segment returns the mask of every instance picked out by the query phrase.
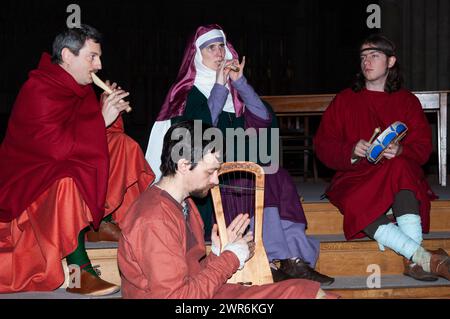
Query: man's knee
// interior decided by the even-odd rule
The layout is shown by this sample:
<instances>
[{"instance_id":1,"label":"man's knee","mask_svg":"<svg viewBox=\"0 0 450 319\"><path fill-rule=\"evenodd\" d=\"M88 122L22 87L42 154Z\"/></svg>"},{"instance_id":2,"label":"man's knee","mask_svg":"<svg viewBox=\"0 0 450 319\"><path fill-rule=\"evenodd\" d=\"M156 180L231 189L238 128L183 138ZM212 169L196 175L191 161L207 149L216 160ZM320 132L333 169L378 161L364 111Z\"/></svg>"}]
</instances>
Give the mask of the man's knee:
<instances>
[{"instance_id":1,"label":"man's knee","mask_svg":"<svg viewBox=\"0 0 450 319\"><path fill-rule=\"evenodd\" d=\"M409 190L400 190L395 196L394 202L392 206L393 213L396 218L406 214L419 214L419 203L415 196L413 192Z\"/></svg>"},{"instance_id":2,"label":"man's knee","mask_svg":"<svg viewBox=\"0 0 450 319\"><path fill-rule=\"evenodd\" d=\"M366 235L370 238L373 239L376 231L382 225L386 225L390 223L391 222L388 217L384 214L383 214L370 224L363 230Z\"/></svg>"}]
</instances>

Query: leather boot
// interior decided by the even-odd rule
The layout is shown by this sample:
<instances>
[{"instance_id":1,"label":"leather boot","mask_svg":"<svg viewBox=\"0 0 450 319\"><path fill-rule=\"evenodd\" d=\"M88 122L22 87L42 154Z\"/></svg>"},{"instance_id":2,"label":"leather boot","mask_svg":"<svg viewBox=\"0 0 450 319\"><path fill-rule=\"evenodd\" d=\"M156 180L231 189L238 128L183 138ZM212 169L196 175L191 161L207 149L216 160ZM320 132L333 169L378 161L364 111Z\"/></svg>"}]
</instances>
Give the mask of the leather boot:
<instances>
[{"instance_id":1,"label":"leather boot","mask_svg":"<svg viewBox=\"0 0 450 319\"><path fill-rule=\"evenodd\" d=\"M443 249L441 248L439 248L435 250L428 250L429 252L433 254L433 253L445 256L449 256L447 252Z\"/></svg>"},{"instance_id":2,"label":"leather boot","mask_svg":"<svg viewBox=\"0 0 450 319\"><path fill-rule=\"evenodd\" d=\"M66 288L67 292L80 294L92 296L103 296L115 293L120 290L120 286L115 285L105 281L100 278L84 270L81 270L80 275L81 276L80 281L80 287Z\"/></svg>"},{"instance_id":3,"label":"leather boot","mask_svg":"<svg viewBox=\"0 0 450 319\"><path fill-rule=\"evenodd\" d=\"M334 278L324 275L316 271L309 266L306 262L299 258L294 259L287 259L281 260L280 265L280 269L285 273L294 278L305 279L316 281L320 283L325 286L330 285L334 282Z\"/></svg>"},{"instance_id":4,"label":"leather boot","mask_svg":"<svg viewBox=\"0 0 450 319\"><path fill-rule=\"evenodd\" d=\"M277 282L285 280L292 279L292 277L282 271L279 267L279 261L275 261L277 262L271 262L270 264L270 268L272 273L272 277L274 282Z\"/></svg>"},{"instance_id":5,"label":"leather boot","mask_svg":"<svg viewBox=\"0 0 450 319\"><path fill-rule=\"evenodd\" d=\"M406 258L403 258L404 266L404 270L403 274L407 276L409 276L417 280L422 281L437 281L439 277L429 272L427 272L419 265L415 263L414 263Z\"/></svg>"},{"instance_id":6,"label":"leather boot","mask_svg":"<svg viewBox=\"0 0 450 319\"><path fill-rule=\"evenodd\" d=\"M447 254L432 252L431 256L430 265L430 269L432 273L436 275L448 279L446 280L450 280L450 258Z\"/></svg>"},{"instance_id":7,"label":"leather boot","mask_svg":"<svg viewBox=\"0 0 450 319\"><path fill-rule=\"evenodd\" d=\"M119 240L121 232L120 228L115 223L111 222L106 222L102 221L101 223L98 231L90 230L86 233L86 237L89 242L107 241L111 241L116 242Z\"/></svg>"}]
</instances>

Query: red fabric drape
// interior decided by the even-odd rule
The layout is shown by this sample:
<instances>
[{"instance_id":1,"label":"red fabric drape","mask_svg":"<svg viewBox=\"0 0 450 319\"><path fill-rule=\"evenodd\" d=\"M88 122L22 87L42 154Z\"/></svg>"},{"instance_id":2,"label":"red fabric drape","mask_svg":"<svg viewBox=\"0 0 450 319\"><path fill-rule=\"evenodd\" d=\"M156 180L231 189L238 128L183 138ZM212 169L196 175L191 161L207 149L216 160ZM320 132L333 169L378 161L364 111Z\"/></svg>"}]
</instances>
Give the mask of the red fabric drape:
<instances>
[{"instance_id":1,"label":"red fabric drape","mask_svg":"<svg viewBox=\"0 0 450 319\"><path fill-rule=\"evenodd\" d=\"M50 56L44 53L36 70L30 72L29 78L20 90L11 114L6 135L0 149L0 221L8 222L19 216L40 195L60 178L72 177L92 213L94 225L98 226L103 216L107 187L109 164L105 127L98 100L91 86L80 86L73 77L58 65L51 63Z\"/></svg>"},{"instance_id":2,"label":"red fabric drape","mask_svg":"<svg viewBox=\"0 0 450 319\"><path fill-rule=\"evenodd\" d=\"M33 71L19 94L9 123L8 132L0 151L0 292L43 291L57 289L64 281L64 274L60 260L75 250L79 232L91 223L99 224L106 208L106 214L113 213L120 226L130 205L153 180L154 176L138 144L124 133L121 116L106 130L100 107L91 86L81 87L59 66L51 64L49 56L44 54L38 69Z\"/></svg>"}]
</instances>

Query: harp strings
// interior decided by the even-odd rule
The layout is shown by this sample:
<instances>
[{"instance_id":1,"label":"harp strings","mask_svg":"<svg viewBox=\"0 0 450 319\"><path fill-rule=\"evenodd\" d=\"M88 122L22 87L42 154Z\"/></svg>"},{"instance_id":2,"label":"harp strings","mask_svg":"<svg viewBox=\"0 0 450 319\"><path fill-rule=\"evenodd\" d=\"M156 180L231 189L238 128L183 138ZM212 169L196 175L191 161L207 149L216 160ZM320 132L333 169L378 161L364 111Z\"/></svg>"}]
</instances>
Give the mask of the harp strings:
<instances>
[{"instance_id":1,"label":"harp strings","mask_svg":"<svg viewBox=\"0 0 450 319\"><path fill-rule=\"evenodd\" d=\"M241 213L247 213L251 217L253 217L255 212L255 194L257 189L256 184L256 178L255 174L244 171L235 171L223 174L219 178L219 187L221 195L224 214L226 222L228 226L236 216Z\"/></svg>"}]
</instances>

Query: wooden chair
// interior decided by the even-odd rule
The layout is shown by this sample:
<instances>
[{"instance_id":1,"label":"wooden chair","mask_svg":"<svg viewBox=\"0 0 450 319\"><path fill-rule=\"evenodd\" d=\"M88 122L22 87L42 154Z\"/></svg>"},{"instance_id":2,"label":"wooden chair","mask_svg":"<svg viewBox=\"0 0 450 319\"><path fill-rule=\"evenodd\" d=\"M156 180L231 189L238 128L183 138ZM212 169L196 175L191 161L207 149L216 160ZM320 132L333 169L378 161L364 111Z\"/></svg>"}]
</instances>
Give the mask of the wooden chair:
<instances>
[{"instance_id":1,"label":"wooden chair","mask_svg":"<svg viewBox=\"0 0 450 319\"><path fill-rule=\"evenodd\" d=\"M439 184L444 187L446 186L447 170L447 112L448 96L450 90L442 90L440 91L419 91L413 92L420 102L425 113L437 113L437 136L438 164ZM293 118L300 117L321 116L336 94L316 94L314 95L295 95L273 96L261 96L261 98L272 106L274 111L278 118L283 117L289 117Z\"/></svg>"},{"instance_id":2,"label":"wooden chair","mask_svg":"<svg viewBox=\"0 0 450 319\"><path fill-rule=\"evenodd\" d=\"M263 219L264 191L264 170L258 165L251 162L225 162L219 171L219 184L211 190L216 219L218 227L221 244L221 252L228 242L228 239L226 227L237 214L242 213L248 213L254 216L254 229L255 253L253 257L246 262L244 268L236 272L228 281L230 283L237 283L249 285L260 285L274 282L273 280L267 255L262 241Z\"/></svg>"},{"instance_id":3,"label":"wooden chair","mask_svg":"<svg viewBox=\"0 0 450 319\"><path fill-rule=\"evenodd\" d=\"M313 136L310 131L309 124L309 116L285 116L279 113L278 117L280 132L280 165L289 170L292 175L302 174L304 181L308 181L310 171L309 168L309 161L312 160L312 174L314 183L318 181L318 173L316 156L315 156L313 148ZM290 168L285 162L285 154L294 154L303 156L303 169L295 168Z\"/></svg>"}]
</instances>

